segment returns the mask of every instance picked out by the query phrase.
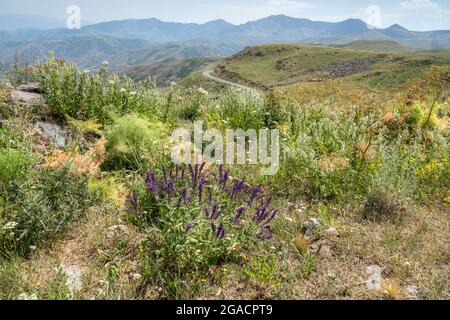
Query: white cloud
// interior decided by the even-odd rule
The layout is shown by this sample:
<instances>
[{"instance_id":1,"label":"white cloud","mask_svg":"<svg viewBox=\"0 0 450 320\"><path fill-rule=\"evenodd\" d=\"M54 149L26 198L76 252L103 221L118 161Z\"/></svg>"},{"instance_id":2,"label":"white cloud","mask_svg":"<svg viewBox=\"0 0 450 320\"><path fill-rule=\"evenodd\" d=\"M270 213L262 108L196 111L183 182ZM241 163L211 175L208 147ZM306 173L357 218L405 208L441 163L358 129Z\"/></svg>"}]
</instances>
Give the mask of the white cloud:
<instances>
[{"instance_id":1,"label":"white cloud","mask_svg":"<svg viewBox=\"0 0 450 320\"><path fill-rule=\"evenodd\" d=\"M313 5L306 2L303 2L291 0L269 0L264 6L268 8L276 9L280 10L292 10L309 9L316 8Z\"/></svg>"},{"instance_id":2,"label":"white cloud","mask_svg":"<svg viewBox=\"0 0 450 320\"><path fill-rule=\"evenodd\" d=\"M450 11L443 8L437 3L436 3L431 0L411 0L407 1L404 1L399 4L402 10L399 14L402 20L409 21L414 24L416 28L420 30L441 29L447 29L450 27L449 23L450 19Z\"/></svg>"},{"instance_id":3,"label":"white cloud","mask_svg":"<svg viewBox=\"0 0 450 320\"><path fill-rule=\"evenodd\" d=\"M236 5L230 5L226 4L222 5L205 5L204 7L219 13L223 16L227 16L230 22L239 23L246 22L250 20L255 20L272 15L280 15L282 14L292 16L296 15L299 16L306 16L305 11L316 8L313 4L304 1L288 0L268 0L262 4L258 4L252 5L248 4Z\"/></svg>"},{"instance_id":4,"label":"white cloud","mask_svg":"<svg viewBox=\"0 0 450 320\"><path fill-rule=\"evenodd\" d=\"M412 0L408 1L404 1L400 3L401 7L404 9L420 10L425 9L439 9L439 5L435 3L434 3L430 0Z\"/></svg>"},{"instance_id":5,"label":"white cloud","mask_svg":"<svg viewBox=\"0 0 450 320\"><path fill-rule=\"evenodd\" d=\"M377 27L378 28L382 27L382 10L380 6L375 5L371 5L366 8L359 9L354 15L356 17L366 22L367 23L369 28Z\"/></svg>"}]
</instances>

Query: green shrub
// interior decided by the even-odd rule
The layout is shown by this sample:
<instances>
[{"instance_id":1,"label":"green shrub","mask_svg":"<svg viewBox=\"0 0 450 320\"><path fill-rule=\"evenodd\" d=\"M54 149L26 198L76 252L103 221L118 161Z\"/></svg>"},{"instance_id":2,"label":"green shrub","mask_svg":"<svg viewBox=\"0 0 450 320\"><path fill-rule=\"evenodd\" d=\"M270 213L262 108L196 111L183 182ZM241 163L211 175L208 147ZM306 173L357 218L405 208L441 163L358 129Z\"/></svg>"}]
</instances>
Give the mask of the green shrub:
<instances>
[{"instance_id":1,"label":"green shrub","mask_svg":"<svg viewBox=\"0 0 450 320\"><path fill-rule=\"evenodd\" d=\"M263 111L264 115L264 127L271 129L276 129L278 125L286 123L289 121L289 114L285 109L285 104L282 104L278 97L272 92L270 92L265 99Z\"/></svg>"},{"instance_id":2,"label":"green shrub","mask_svg":"<svg viewBox=\"0 0 450 320\"><path fill-rule=\"evenodd\" d=\"M186 103L182 104L181 105L181 106L177 112L178 113L178 117L183 120L193 121L197 120L200 117L201 113L201 108L203 95L197 94L191 99Z\"/></svg>"},{"instance_id":3,"label":"green shrub","mask_svg":"<svg viewBox=\"0 0 450 320\"><path fill-rule=\"evenodd\" d=\"M251 93L245 92L239 92L229 91L225 94L220 96L219 100L215 103L210 104L207 108L207 118L211 127L219 128L240 129L246 130L251 129L261 129L265 127L265 116L263 103L264 101L262 98L253 96Z\"/></svg>"},{"instance_id":4,"label":"green shrub","mask_svg":"<svg viewBox=\"0 0 450 320\"><path fill-rule=\"evenodd\" d=\"M48 169L38 171L36 177L25 182L12 184L6 200L6 206L0 217L0 256L8 256L12 254L24 255L30 250L30 246L40 245L62 233L72 221L82 213L91 203L85 179L78 180L69 173L70 169L66 167L58 170Z\"/></svg>"},{"instance_id":5,"label":"green shrub","mask_svg":"<svg viewBox=\"0 0 450 320\"><path fill-rule=\"evenodd\" d=\"M217 172L207 173L203 171L204 166L189 166L189 170L178 167L168 172L163 168L162 179L157 178L156 173L148 173L144 189L132 194L129 200L128 219L147 229L146 259L149 271L148 276L154 281L161 281L170 294L177 295L176 283L180 280L189 281L198 276L206 275L210 267L219 263L235 261L239 256L250 251L257 243L272 238L272 229L270 225L279 210L270 208L271 199L264 199L262 185L254 188L247 184L245 180L232 180L228 171L221 166Z\"/></svg>"},{"instance_id":6,"label":"green shrub","mask_svg":"<svg viewBox=\"0 0 450 320\"><path fill-rule=\"evenodd\" d=\"M65 120L67 116L79 120L94 119L103 124L110 122L112 115L122 115L131 111L143 114L155 114L158 110L157 105L158 101L154 87L147 82L135 83L130 79L124 76L119 77L113 73L112 77L107 75L106 64L95 74L87 70L79 70L75 65L56 58L51 55L45 62L34 67L34 75L41 84L43 89L45 98L53 115L61 120Z\"/></svg>"},{"instance_id":7,"label":"green shrub","mask_svg":"<svg viewBox=\"0 0 450 320\"><path fill-rule=\"evenodd\" d=\"M379 150L379 161L378 168L374 172L370 178L366 200L363 210L363 217L372 220L395 219L401 217L401 214L405 213L415 195L417 188L417 182L415 174L415 168L417 160L418 151L413 148L407 149L395 143L391 146L385 145Z\"/></svg>"},{"instance_id":8,"label":"green shrub","mask_svg":"<svg viewBox=\"0 0 450 320\"><path fill-rule=\"evenodd\" d=\"M8 148L0 150L0 194L2 193L2 189L6 189L11 181L18 179L23 176L24 176L28 168L30 162L30 158L24 151Z\"/></svg>"},{"instance_id":9,"label":"green shrub","mask_svg":"<svg viewBox=\"0 0 450 320\"><path fill-rule=\"evenodd\" d=\"M164 163L168 156L167 150L170 146L169 133L165 125L159 122L151 122L134 114L130 114L119 118L115 118L113 124L107 127L106 136L107 140L106 151L106 158L103 167L106 169L121 170L119 169L136 170L147 169L151 166L158 165L160 163Z\"/></svg>"}]
</instances>

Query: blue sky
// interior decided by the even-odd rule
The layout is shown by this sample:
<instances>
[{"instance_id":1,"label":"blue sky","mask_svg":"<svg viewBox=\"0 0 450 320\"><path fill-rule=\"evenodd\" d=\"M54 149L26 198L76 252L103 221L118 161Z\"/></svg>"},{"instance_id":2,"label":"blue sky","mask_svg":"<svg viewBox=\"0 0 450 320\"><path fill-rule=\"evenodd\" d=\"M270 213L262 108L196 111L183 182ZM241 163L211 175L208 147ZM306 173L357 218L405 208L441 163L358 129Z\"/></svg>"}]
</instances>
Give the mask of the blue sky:
<instances>
[{"instance_id":1,"label":"blue sky","mask_svg":"<svg viewBox=\"0 0 450 320\"><path fill-rule=\"evenodd\" d=\"M72 4L79 5L81 9L82 19L96 22L132 18L144 18L155 17L166 21L189 22L204 22L216 19L223 19L236 24L258 19L270 15L279 14L324 21L339 21L349 18L360 18L373 25L380 27L386 27L398 23L412 30L450 29L450 0L375 0L371 1L361 0L337 0L333 1L325 0L94 0L0 0L0 13L13 13L32 14L62 18L66 18L66 8Z\"/></svg>"}]
</instances>

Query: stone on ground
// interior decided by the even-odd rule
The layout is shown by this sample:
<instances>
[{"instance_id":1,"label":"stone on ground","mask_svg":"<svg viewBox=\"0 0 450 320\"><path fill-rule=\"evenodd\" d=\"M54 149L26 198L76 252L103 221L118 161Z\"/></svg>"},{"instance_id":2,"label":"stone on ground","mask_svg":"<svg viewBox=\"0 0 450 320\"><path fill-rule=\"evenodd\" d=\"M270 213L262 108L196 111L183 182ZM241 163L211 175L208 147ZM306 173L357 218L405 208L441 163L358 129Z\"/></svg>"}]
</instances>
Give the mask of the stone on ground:
<instances>
[{"instance_id":1,"label":"stone on ground","mask_svg":"<svg viewBox=\"0 0 450 320\"><path fill-rule=\"evenodd\" d=\"M65 273L67 277L67 279L66 284L69 290L73 293L82 289L81 276L81 268L75 265L72 265L65 269Z\"/></svg>"},{"instance_id":2,"label":"stone on ground","mask_svg":"<svg viewBox=\"0 0 450 320\"><path fill-rule=\"evenodd\" d=\"M37 93L31 92L21 91L16 89L12 91L11 96L11 100L14 102L20 102L34 104L42 104L46 103L42 95Z\"/></svg>"},{"instance_id":3,"label":"stone on ground","mask_svg":"<svg viewBox=\"0 0 450 320\"><path fill-rule=\"evenodd\" d=\"M56 148L60 149L65 148L67 143L69 140L69 138L67 134L64 129L63 129L59 126L55 124L40 121L36 123L36 128L39 129L42 134L42 137L46 140L52 140L55 145Z\"/></svg>"}]
</instances>

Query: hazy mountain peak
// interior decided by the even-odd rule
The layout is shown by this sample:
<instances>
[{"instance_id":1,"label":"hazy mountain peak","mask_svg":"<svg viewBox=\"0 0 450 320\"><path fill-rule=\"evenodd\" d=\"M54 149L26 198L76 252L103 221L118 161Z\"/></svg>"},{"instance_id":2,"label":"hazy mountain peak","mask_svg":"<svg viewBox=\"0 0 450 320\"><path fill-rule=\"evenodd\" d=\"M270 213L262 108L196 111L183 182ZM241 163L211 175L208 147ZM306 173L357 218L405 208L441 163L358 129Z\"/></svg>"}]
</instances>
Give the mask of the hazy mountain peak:
<instances>
[{"instance_id":1,"label":"hazy mountain peak","mask_svg":"<svg viewBox=\"0 0 450 320\"><path fill-rule=\"evenodd\" d=\"M407 31L409 30L405 28L398 24L394 24L392 25L388 28L386 29L394 30L398 30Z\"/></svg>"},{"instance_id":2,"label":"hazy mountain peak","mask_svg":"<svg viewBox=\"0 0 450 320\"><path fill-rule=\"evenodd\" d=\"M222 19L218 19L216 20L209 21L205 23L204 24L204 25L213 24L232 25L230 26L234 25Z\"/></svg>"}]
</instances>

